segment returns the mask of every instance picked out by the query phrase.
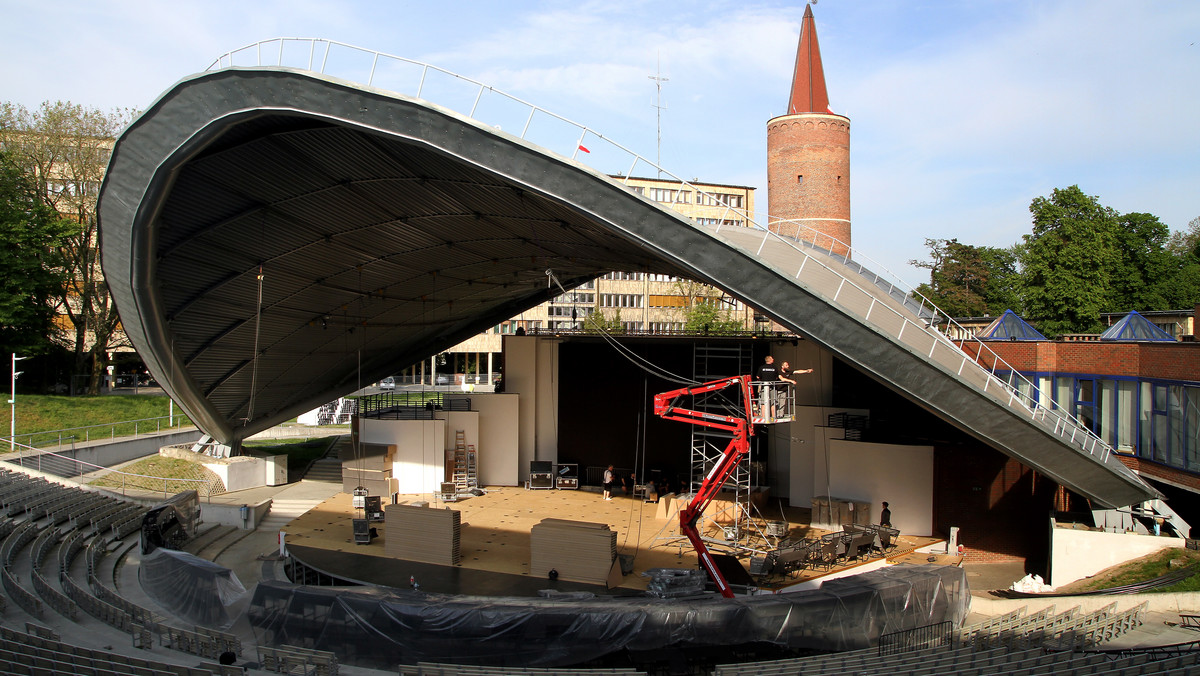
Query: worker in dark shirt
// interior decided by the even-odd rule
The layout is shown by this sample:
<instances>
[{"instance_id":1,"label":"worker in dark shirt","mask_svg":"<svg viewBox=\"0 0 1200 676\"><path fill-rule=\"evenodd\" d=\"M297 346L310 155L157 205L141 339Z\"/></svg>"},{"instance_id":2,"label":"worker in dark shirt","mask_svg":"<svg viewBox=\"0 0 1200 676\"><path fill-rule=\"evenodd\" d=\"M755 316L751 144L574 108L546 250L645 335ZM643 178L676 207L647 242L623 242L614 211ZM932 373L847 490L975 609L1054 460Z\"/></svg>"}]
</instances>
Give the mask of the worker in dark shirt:
<instances>
[{"instance_id":1,"label":"worker in dark shirt","mask_svg":"<svg viewBox=\"0 0 1200 676\"><path fill-rule=\"evenodd\" d=\"M891 512L889 508L889 503L885 501L881 503L883 508L880 515L880 525L884 527L891 527Z\"/></svg>"},{"instance_id":2,"label":"worker in dark shirt","mask_svg":"<svg viewBox=\"0 0 1200 676\"><path fill-rule=\"evenodd\" d=\"M779 368L775 365L773 356L767 354L763 364L757 369L756 378L760 384L759 389L758 406L760 415L764 415L769 410L771 420L776 417L776 409L773 395L776 384L779 380Z\"/></svg>"}]
</instances>

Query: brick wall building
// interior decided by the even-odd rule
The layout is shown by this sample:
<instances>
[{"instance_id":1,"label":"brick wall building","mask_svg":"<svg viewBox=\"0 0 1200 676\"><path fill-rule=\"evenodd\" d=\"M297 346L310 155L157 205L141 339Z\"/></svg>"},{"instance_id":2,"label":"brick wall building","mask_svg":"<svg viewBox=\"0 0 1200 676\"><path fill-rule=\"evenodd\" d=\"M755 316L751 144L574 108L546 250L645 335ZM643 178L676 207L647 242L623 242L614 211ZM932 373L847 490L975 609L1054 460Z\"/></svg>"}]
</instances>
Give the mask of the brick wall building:
<instances>
[{"instance_id":1,"label":"brick wall building","mask_svg":"<svg viewBox=\"0 0 1200 676\"><path fill-rule=\"evenodd\" d=\"M771 230L810 241L839 253L846 253L851 244L849 136L851 120L830 110L819 49L811 7L806 7L797 55L787 115L772 118L767 124L768 223Z\"/></svg>"}]
</instances>

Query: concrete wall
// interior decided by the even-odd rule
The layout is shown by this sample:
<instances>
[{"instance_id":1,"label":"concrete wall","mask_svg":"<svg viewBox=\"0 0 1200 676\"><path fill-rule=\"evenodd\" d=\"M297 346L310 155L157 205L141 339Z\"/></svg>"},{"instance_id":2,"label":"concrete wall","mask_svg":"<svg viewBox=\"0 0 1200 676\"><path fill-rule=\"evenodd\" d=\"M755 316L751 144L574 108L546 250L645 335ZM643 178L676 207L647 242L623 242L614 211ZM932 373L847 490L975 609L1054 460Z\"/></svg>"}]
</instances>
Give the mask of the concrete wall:
<instances>
[{"instance_id":1,"label":"concrete wall","mask_svg":"<svg viewBox=\"0 0 1200 676\"><path fill-rule=\"evenodd\" d=\"M771 353L775 358L776 364L781 366L784 361L788 362L793 370L813 369L813 373L795 375L794 397L796 406L830 406L832 402L832 371L833 357L831 352L810 341L800 340L794 347L789 341L782 344L772 346Z\"/></svg>"},{"instance_id":2,"label":"concrete wall","mask_svg":"<svg viewBox=\"0 0 1200 676\"><path fill-rule=\"evenodd\" d=\"M558 365L558 341L554 339L528 336L504 336L505 364L505 392L518 394L519 439L517 465L518 476L534 460L557 461Z\"/></svg>"},{"instance_id":3,"label":"concrete wall","mask_svg":"<svg viewBox=\"0 0 1200 676\"><path fill-rule=\"evenodd\" d=\"M478 411L453 411L447 410L438 413L437 417L446 419L445 436L443 443L443 450L452 451L455 447L457 431L462 431L464 435L464 443L469 446L474 446L478 452L481 448L480 442L479 419L480 415Z\"/></svg>"},{"instance_id":4,"label":"concrete wall","mask_svg":"<svg viewBox=\"0 0 1200 676\"><path fill-rule=\"evenodd\" d=\"M134 438L124 438L113 441L92 441L86 445L80 444L73 449L66 447L53 451L58 455L100 466L109 467L158 453L160 447L170 445L195 443L201 434L196 428L190 427L166 433L144 435Z\"/></svg>"},{"instance_id":5,"label":"concrete wall","mask_svg":"<svg viewBox=\"0 0 1200 676\"><path fill-rule=\"evenodd\" d=\"M536 426L537 338L522 336L505 336L503 341L505 360L504 385L506 393L516 394L518 398L518 466L528 466L528 462L533 459L536 442Z\"/></svg>"},{"instance_id":6,"label":"concrete wall","mask_svg":"<svg viewBox=\"0 0 1200 676\"><path fill-rule=\"evenodd\" d=\"M478 438L487 441L477 446L480 485L503 486L516 486L521 484L519 456L519 396L511 393L492 394L453 395L452 399L469 398L473 410L478 411Z\"/></svg>"},{"instance_id":7,"label":"concrete wall","mask_svg":"<svg viewBox=\"0 0 1200 676\"><path fill-rule=\"evenodd\" d=\"M834 439L829 441L830 496L869 502L872 506L872 522L877 523L882 501L889 501L893 526L910 535L928 536L933 534L933 474L934 454L933 447L867 443Z\"/></svg>"},{"instance_id":8,"label":"concrete wall","mask_svg":"<svg viewBox=\"0 0 1200 676\"><path fill-rule=\"evenodd\" d=\"M266 485L268 471L266 459L244 456L240 456L217 462L205 462L200 464L220 477L227 491L232 492ZM272 462L272 471L275 464Z\"/></svg>"},{"instance_id":9,"label":"concrete wall","mask_svg":"<svg viewBox=\"0 0 1200 676\"><path fill-rule=\"evenodd\" d=\"M1060 612L1066 608L1078 606L1081 613L1092 613L1112 603L1116 603L1116 612L1125 612L1145 602L1149 613L1195 613L1200 607L1200 592L1184 592L1180 593L1156 593L1117 595L1078 596L1067 599L1060 597L1008 599L991 598L972 594L970 612L992 617L1005 614L1024 607L1029 615L1053 605Z\"/></svg>"},{"instance_id":10,"label":"concrete wall","mask_svg":"<svg viewBox=\"0 0 1200 676\"><path fill-rule=\"evenodd\" d=\"M1078 530L1051 526L1050 578L1046 583L1056 587L1093 575L1105 569L1166 548L1185 548L1186 539L1145 535Z\"/></svg>"},{"instance_id":11,"label":"concrete wall","mask_svg":"<svg viewBox=\"0 0 1200 676\"><path fill-rule=\"evenodd\" d=\"M247 504L248 512L248 519L243 520L241 514L242 505L236 504L215 503L205 502L202 498L201 503L201 519L203 523L233 526L245 530L253 530L271 511L272 499L266 499L259 502Z\"/></svg>"},{"instance_id":12,"label":"concrete wall","mask_svg":"<svg viewBox=\"0 0 1200 676\"><path fill-rule=\"evenodd\" d=\"M804 405L797 402L794 422L787 426L776 426L787 430L786 448L790 454L789 463L788 500L792 506L808 507L813 497L820 495L829 495L829 479L827 461L829 453L827 443L829 439L844 439L844 429L826 427L829 415L836 413L849 413L857 415L868 415L867 410ZM783 440L776 442L783 444Z\"/></svg>"},{"instance_id":13,"label":"concrete wall","mask_svg":"<svg viewBox=\"0 0 1200 676\"><path fill-rule=\"evenodd\" d=\"M445 451L447 422L443 420L381 420L365 419L360 422L360 441L364 443L375 443L389 445L396 445L397 449L392 468L392 477L398 479L400 493L432 493L438 491L445 476Z\"/></svg>"},{"instance_id":14,"label":"concrete wall","mask_svg":"<svg viewBox=\"0 0 1200 676\"><path fill-rule=\"evenodd\" d=\"M558 425L559 341L547 338L538 339L537 357L538 361L537 374L536 426L537 434L534 457L529 460L547 460L557 462L558 456L558 439L557 435Z\"/></svg>"}]
</instances>

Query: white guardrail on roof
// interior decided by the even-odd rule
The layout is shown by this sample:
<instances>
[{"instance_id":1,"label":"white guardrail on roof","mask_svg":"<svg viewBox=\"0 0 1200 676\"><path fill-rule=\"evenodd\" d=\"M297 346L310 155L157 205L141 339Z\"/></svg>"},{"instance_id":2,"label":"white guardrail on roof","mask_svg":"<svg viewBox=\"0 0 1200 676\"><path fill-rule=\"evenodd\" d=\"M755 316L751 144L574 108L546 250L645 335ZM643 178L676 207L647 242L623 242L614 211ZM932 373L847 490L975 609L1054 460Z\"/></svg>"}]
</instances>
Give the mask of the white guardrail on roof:
<instances>
[{"instance_id":1,"label":"white guardrail on roof","mask_svg":"<svg viewBox=\"0 0 1200 676\"><path fill-rule=\"evenodd\" d=\"M520 129L518 137L578 162L582 150L586 155L586 164L600 171L599 165L628 166L623 176L632 177L640 167L654 172L656 176L701 195L719 199L593 129L470 78L422 62L326 39L282 37L259 41L221 55L208 66L207 71L236 67L279 66L311 71L423 99L460 112L469 107L468 117L499 129ZM906 320L904 326L918 329L961 353L962 361L959 372L970 363L990 374L983 391L994 385L1003 393L992 397L1051 427L1061 439L1105 463L1113 449L1073 415L1033 400L1038 386L1018 373L977 337L968 341L979 351L973 356L936 328L940 323L964 336L972 335L923 295L867 255L797 220L764 217L777 230L784 224L794 224L794 234L788 237L768 228L746 210L727 206L727 214L734 214L762 233L764 243L773 238L795 249L802 258L802 264L818 264L857 288L863 280L883 289L923 321ZM810 247L859 269L864 280L851 279L808 252ZM1008 372L1005 379L996 372Z\"/></svg>"}]
</instances>

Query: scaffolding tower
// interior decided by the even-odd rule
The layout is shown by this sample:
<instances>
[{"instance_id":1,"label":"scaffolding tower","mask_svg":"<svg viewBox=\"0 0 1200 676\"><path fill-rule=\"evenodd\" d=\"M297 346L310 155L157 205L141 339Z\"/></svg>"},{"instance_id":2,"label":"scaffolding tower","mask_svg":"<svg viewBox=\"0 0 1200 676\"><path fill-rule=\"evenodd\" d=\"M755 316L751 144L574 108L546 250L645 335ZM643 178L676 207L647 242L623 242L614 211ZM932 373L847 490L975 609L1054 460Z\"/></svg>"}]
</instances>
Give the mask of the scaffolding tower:
<instances>
[{"instance_id":1,"label":"scaffolding tower","mask_svg":"<svg viewBox=\"0 0 1200 676\"><path fill-rule=\"evenodd\" d=\"M693 381L708 382L754 372L753 355L749 347L739 344L696 342L694 349L694 362ZM730 433L701 426L693 426L691 438L690 493L696 494L701 484L722 457L730 438ZM750 458L749 454L741 458L723 489L733 495L735 519L723 527L726 542L735 543L752 531L750 500L752 481ZM724 415L728 415L733 404L729 399L728 392L718 391L694 396L693 406L695 410Z\"/></svg>"}]
</instances>

